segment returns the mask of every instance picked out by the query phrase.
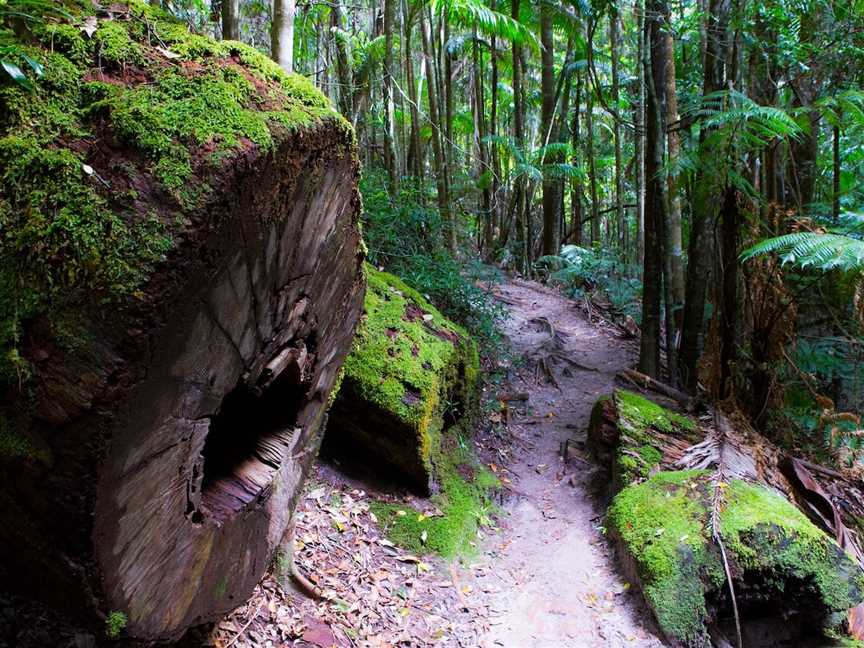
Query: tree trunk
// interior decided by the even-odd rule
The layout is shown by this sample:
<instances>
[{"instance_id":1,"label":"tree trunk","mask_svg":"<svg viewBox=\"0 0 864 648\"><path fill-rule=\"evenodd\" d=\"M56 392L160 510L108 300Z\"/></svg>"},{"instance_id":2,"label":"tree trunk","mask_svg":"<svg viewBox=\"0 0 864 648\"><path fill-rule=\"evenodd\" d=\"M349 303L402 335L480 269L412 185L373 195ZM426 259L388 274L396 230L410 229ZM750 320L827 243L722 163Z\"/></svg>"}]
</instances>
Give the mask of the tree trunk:
<instances>
[{"instance_id":1,"label":"tree trunk","mask_svg":"<svg viewBox=\"0 0 864 648\"><path fill-rule=\"evenodd\" d=\"M669 279L673 307L679 315L684 301L684 280L681 213L681 202L678 190L677 173L668 173L669 223L667 242L670 258L669 262L671 275ZM668 155L668 165L674 166L680 153L680 142L677 128L679 120L677 98L674 41L673 33L667 28L664 32L666 64L665 90L666 112L666 121L670 128L667 135Z\"/></svg>"},{"instance_id":2,"label":"tree trunk","mask_svg":"<svg viewBox=\"0 0 864 648\"><path fill-rule=\"evenodd\" d=\"M628 228L624 208L624 197L622 165L621 126L619 119L613 119L614 154L615 158L614 172L615 176L615 202L616 220L619 231L619 247L622 254L626 256L626 252L628 245ZM610 9L610 25L609 32L611 56L612 89L612 100L616 111L619 111L619 54L618 50L619 32L619 15L617 9Z\"/></svg>"},{"instance_id":3,"label":"tree trunk","mask_svg":"<svg viewBox=\"0 0 864 648\"><path fill-rule=\"evenodd\" d=\"M350 55L345 33L337 33L335 37L335 41L337 64L337 75L339 82L338 94L340 111L347 120L353 121L353 93ZM341 4L342 0L334 0L331 9L331 26L340 32L344 30Z\"/></svg>"},{"instance_id":4,"label":"tree trunk","mask_svg":"<svg viewBox=\"0 0 864 648\"><path fill-rule=\"evenodd\" d=\"M713 254L712 228L716 216L719 191L717 180L711 172L697 171L692 209L692 217L685 291L684 315L681 336L680 368L683 384L691 391L695 390L698 378L697 367L701 353L708 282L711 274ZM728 45L728 27L730 0L710 0L706 31L706 47L703 92L706 96L725 87L725 49ZM700 135L700 156L716 156L716 152L703 146L707 133L703 131ZM697 168L712 169L715 165L705 164Z\"/></svg>"},{"instance_id":5,"label":"tree trunk","mask_svg":"<svg viewBox=\"0 0 864 648\"><path fill-rule=\"evenodd\" d=\"M582 195L583 191L581 179L577 177L571 180L571 217L572 221L571 226L573 233L572 238L574 245L582 245L582 237L583 216L582 207ZM579 161L581 96L582 92L582 74L576 70L576 93L572 127L572 136L573 164L577 165Z\"/></svg>"},{"instance_id":6,"label":"tree trunk","mask_svg":"<svg viewBox=\"0 0 864 648\"><path fill-rule=\"evenodd\" d=\"M664 15L664 0L649 0L646 6L645 29L646 50L644 57L647 93L645 114L646 134L646 178L645 251L643 277L643 289L639 371L655 379L660 376L660 324L663 278L663 236L666 217L666 185L662 175L664 153L665 123L662 99L665 86L664 78L666 70L664 37L661 28Z\"/></svg>"},{"instance_id":7,"label":"tree trunk","mask_svg":"<svg viewBox=\"0 0 864 648\"><path fill-rule=\"evenodd\" d=\"M406 82L411 119L410 128L410 141L408 153L408 169L418 184L422 177L423 156L420 138L420 116L418 106L418 95L412 55L412 45L413 27L408 2L403 0L402 6L403 14L404 63L406 75Z\"/></svg>"},{"instance_id":8,"label":"tree trunk","mask_svg":"<svg viewBox=\"0 0 864 648\"><path fill-rule=\"evenodd\" d=\"M521 151L525 151L524 116L524 99L522 87L521 45L514 40L512 44L512 62L513 100L514 104L513 115L513 130L516 147ZM527 246L527 236L525 220L525 184L524 177L520 177L515 180L514 187L514 196L516 223L516 260L518 269L524 273L527 272L528 255ZM515 21L519 19L520 0L512 0L512 16Z\"/></svg>"},{"instance_id":9,"label":"tree trunk","mask_svg":"<svg viewBox=\"0 0 864 648\"><path fill-rule=\"evenodd\" d=\"M395 198L398 190L398 181L396 152L394 142L394 111L393 88L393 27L395 12L395 3L399 0L384 0L384 30L385 42L383 80L382 86L384 103L384 157L388 178L388 190L391 198Z\"/></svg>"},{"instance_id":10,"label":"tree trunk","mask_svg":"<svg viewBox=\"0 0 864 648\"><path fill-rule=\"evenodd\" d=\"M832 193L832 216L835 223L839 222L840 210L841 168L840 145L840 127L835 125L833 129L832 158L833 162Z\"/></svg>"},{"instance_id":11,"label":"tree trunk","mask_svg":"<svg viewBox=\"0 0 864 648\"><path fill-rule=\"evenodd\" d=\"M593 125L594 91L593 84L589 83L587 90L586 115L586 149L588 166L591 218L591 242L594 246L601 244L601 226L599 213L596 168L594 150L594 132Z\"/></svg>"},{"instance_id":12,"label":"tree trunk","mask_svg":"<svg viewBox=\"0 0 864 648\"><path fill-rule=\"evenodd\" d=\"M643 65L645 45L644 17L644 0L636 0L634 7L636 18L638 36L637 45L637 89L636 93L637 99L634 109L634 146L637 225L636 240L636 262L639 267L644 264L645 200L645 162L643 114L645 107L645 66Z\"/></svg>"},{"instance_id":13,"label":"tree trunk","mask_svg":"<svg viewBox=\"0 0 864 648\"><path fill-rule=\"evenodd\" d=\"M293 72L294 20L295 16L295 0L274 0L273 9L273 17L271 29L271 56L286 72Z\"/></svg>"},{"instance_id":14,"label":"tree trunk","mask_svg":"<svg viewBox=\"0 0 864 648\"><path fill-rule=\"evenodd\" d=\"M494 142L491 148L492 176L492 196L491 213L493 238L497 240L500 236L501 211L500 206L500 185L501 169L498 145ZM491 69L491 99L489 133L492 138L496 137L498 133L498 61L497 38L493 35L491 39L490 57ZM491 255L494 251L494 241L490 240L486 255ZM496 0L492 0L491 8L496 11Z\"/></svg>"},{"instance_id":15,"label":"tree trunk","mask_svg":"<svg viewBox=\"0 0 864 648\"><path fill-rule=\"evenodd\" d=\"M225 40L240 40L239 8L239 0L222 0L222 38ZM160 4L157 0L156 5Z\"/></svg>"},{"instance_id":16,"label":"tree trunk","mask_svg":"<svg viewBox=\"0 0 864 648\"><path fill-rule=\"evenodd\" d=\"M483 82L482 58L479 47L477 34L475 30L472 46L472 73L474 96L475 149L477 153L477 178L479 182L489 170L487 147L486 141L485 100ZM480 216L478 220L478 230L483 231L481 250L492 247L493 227L491 209L491 197L490 186L488 182L484 182L481 192Z\"/></svg>"},{"instance_id":17,"label":"tree trunk","mask_svg":"<svg viewBox=\"0 0 864 648\"><path fill-rule=\"evenodd\" d=\"M540 9L540 31L542 50L541 77L541 118L542 146L553 142L552 135L555 112L554 40L552 25L552 9L543 3ZM558 208L558 179L544 174L542 185L543 227L543 242L542 252L545 256L558 254L559 231ZM555 162L557 157L544 155L545 162Z\"/></svg>"},{"instance_id":18,"label":"tree trunk","mask_svg":"<svg viewBox=\"0 0 864 648\"><path fill-rule=\"evenodd\" d=\"M429 113L432 130L431 138L433 151L437 191L437 200L441 217L449 231L448 241L451 251L455 252L455 227L450 211L445 174L445 163L442 145L442 131L439 116L438 96L436 90L436 83L433 72L430 25L425 12L421 10L420 14L422 41L427 73L427 93L429 105Z\"/></svg>"},{"instance_id":19,"label":"tree trunk","mask_svg":"<svg viewBox=\"0 0 864 648\"><path fill-rule=\"evenodd\" d=\"M213 195L196 211L173 211L160 192L141 193L134 209L166 223L184 223L170 254L123 308L78 311L73 321L82 329L74 350L57 340L49 327L33 327L23 352L37 372L32 393L0 394L0 420L11 414L18 430L39 452L10 464L0 457L0 551L16 559L2 561L0 579L65 610L101 634L106 613L119 610L128 619L124 634L148 642L176 640L188 627L214 621L245 601L260 580L291 518L304 481L316 455L330 392L350 346L363 303L357 160L351 135L333 119L275 135L272 150L247 149L213 170ZM103 161L96 170L107 175L113 168Z\"/></svg>"}]
</instances>

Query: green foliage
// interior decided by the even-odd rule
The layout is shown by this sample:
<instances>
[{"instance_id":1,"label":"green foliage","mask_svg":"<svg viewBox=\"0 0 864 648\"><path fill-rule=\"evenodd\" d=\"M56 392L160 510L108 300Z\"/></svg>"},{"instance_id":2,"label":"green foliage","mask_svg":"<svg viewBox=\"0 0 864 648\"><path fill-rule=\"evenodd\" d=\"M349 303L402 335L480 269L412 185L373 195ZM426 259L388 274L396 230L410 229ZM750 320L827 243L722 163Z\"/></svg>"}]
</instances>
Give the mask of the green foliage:
<instances>
[{"instance_id":1,"label":"green foliage","mask_svg":"<svg viewBox=\"0 0 864 648\"><path fill-rule=\"evenodd\" d=\"M784 264L790 264L805 268L810 268L826 272L833 270L857 273L864 271L864 241L847 234L842 234L811 232L797 232L765 240L751 247L742 254L742 260L747 260L771 254L779 254Z\"/></svg>"},{"instance_id":2,"label":"green foliage","mask_svg":"<svg viewBox=\"0 0 864 648\"><path fill-rule=\"evenodd\" d=\"M610 302L613 312L619 315L630 316L638 323L641 313L641 283L638 278L636 268L623 263L614 252L604 248L593 249L572 245L565 245L558 256L542 256L535 263L535 269L551 281L562 285L569 290L572 297L580 299L588 292L597 291Z\"/></svg>"},{"instance_id":3,"label":"green foliage","mask_svg":"<svg viewBox=\"0 0 864 648\"><path fill-rule=\"evenodd\" d=\"M122 612L118 611L113 611L106 617L105 626L105 634L108 639L118 639L128 624L127 616Z\"/></svg>"},{"instance_id":4,"label":"green foliage","mask_svg":"<svg viewBox=\"0 0 864 648\"><path fill-rule=\"evenodd\" d=\"M373 265L385 267L388 271L397 275L436 305L444 315L467 328L487 354L501 348L501 341L496 322L504 315L504 309L476 284L475 279L485 270L478 265L460 264L446 249L444 225L437 210L424 206L422 194L403 183L399 197L392 204L386 190L386 176L379 171L367 169L361 180L364 208L364 236L369 252L368 258Z\"/></svg>"}]
</instances>

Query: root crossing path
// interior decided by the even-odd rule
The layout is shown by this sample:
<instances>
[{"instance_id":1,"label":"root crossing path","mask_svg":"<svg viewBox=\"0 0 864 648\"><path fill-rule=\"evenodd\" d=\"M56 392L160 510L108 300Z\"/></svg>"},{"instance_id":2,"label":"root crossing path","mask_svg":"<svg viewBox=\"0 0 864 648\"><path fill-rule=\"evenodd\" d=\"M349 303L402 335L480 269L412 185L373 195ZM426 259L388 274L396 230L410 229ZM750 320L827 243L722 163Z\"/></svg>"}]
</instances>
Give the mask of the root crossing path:
<instances>
[{"instance_id":1,"label":"root crossing path","mask_svg":"<svg viewBox=\"0 0 864 648\"><path fill-rule=\"evenodd\" d=\"M509 433L513 434L512 456L507 470L498 469L511 494L500 521L501 531L489 536L478 563L464 569L460 577L462 590L483 597L489 612L488 625L479 643L484 648L563 648L632 646L656 647L665 645L655 635L644 604L617 572L610 547L602 534L603 512L590 493L595 473L585 451L584 441L591 410L597 398L613 389L615 373L631 363L634 349L611 331L592 325L574 302L536 283L513 280L496 287L496 294L511 312L504 329L514 355L508 389L529 395L523 407L511 402ZM562 444L569 439L569 461L562 460Z\"/></svg>"}]
</instances>

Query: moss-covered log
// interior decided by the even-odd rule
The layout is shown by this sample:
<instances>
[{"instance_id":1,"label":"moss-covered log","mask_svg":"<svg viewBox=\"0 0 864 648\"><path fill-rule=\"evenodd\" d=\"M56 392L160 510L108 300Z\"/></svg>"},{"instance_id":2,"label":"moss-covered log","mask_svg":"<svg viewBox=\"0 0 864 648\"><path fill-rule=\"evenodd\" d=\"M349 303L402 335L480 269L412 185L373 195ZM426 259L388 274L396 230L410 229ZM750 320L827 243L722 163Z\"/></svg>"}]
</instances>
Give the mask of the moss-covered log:
<instances>
[{"instance_id":1,"label":"moss-covered log","mask_svg":"<svg viewBox=\"0 0 864 648\"><path fill-rule=\"evenodd\" d=\"M93 19L87 14L32 24L12 55L45 67L27 86L0 84L0 394L0 548L4 555L0 579L74 612L80 620L102 625L107 618L136 638L168 640L241 604L261 576L290 519L299 488L316 452L326 406L362 308L363 290L356 152L351 129L304 78L288 75L252 48L195 35L142 2L126 7L115 4Z\"/></svg>"},{"instance_id":2,"label":"moss-covered log","mask_svg":"<svg viewBox=\"0 0 864 648\"><path fill-rule=\"evenodd\" d=\"M434 488L436 458L441 446L441 432L448 425L476 408L476 388L479 366L477 347L465 331L445 318L418 293L393 276L366 265L368 287L365 300L365 314L352 351L344 365L344 377L330 416L324 450L343 457L363 458L394 471L420 492L427 493Z\"/></svg>"},{"instance_id":3,"label":"moss-covered log","mask_svg":"<svg viewBox=\"0 0 864 648\"><path fill-rule=\"evenodd\" d=\"M826 645L825 633L841 632L846 610L864 600L864 573L854 560L781 494L761 484L735 479L719 480L714 470L675 470L675 459L681 456L681 439L698 440L701 435L695 423L630 392L618 391L596 404L589 435L595 456L608 462L612 471L615 496L607 516L607 527L629 578L639 585L664 634L674 646L710 648L721 634L734 645L736 632L726 570L715 535L719 536L726 552L746 646L801 645Z\"/></svg>"}]
</instances>

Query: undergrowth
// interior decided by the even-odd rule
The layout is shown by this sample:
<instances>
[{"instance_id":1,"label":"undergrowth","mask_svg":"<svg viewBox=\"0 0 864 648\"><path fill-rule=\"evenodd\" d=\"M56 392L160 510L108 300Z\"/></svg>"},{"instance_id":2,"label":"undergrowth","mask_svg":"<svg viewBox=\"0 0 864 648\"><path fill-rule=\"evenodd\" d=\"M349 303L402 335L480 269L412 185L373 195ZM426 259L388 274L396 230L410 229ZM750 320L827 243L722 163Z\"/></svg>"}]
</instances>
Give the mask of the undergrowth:
<instances>
[{"instance_id":1,"label":"undergrowth","mask_svg":"<svg viewBox=\"0 0 864 648\"><path fill-rule=\"evenodd\" d=\"M447 249L444 224L435 206L423 204L423 192L414 188L408 183L403 183L398 198L391 202L386 190L386 178L379 169L365 170L361 183L364 206L364 236L368 249L368 259L372 264L400 277L408 284L429 299L445 316L462 325L476 338L484 354L488 356L499 353L503 347L498 325L506 310L476 283L482 281L487 283L496 281L501 277L495 271L475 261L460 262Z\"/></svg>"}]
</instances>

